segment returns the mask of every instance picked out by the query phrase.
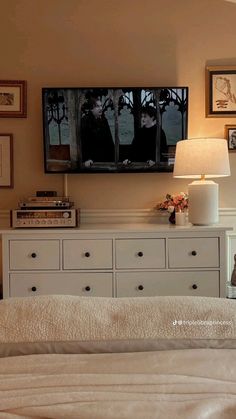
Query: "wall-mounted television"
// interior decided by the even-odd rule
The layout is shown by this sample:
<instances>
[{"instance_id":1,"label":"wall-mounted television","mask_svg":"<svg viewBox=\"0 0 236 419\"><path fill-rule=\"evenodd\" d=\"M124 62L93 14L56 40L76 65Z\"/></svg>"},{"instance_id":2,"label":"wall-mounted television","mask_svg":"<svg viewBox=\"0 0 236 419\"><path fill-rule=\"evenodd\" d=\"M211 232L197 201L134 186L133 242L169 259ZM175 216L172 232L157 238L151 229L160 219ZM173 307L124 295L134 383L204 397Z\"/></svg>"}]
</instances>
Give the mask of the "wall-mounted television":
<instances>
[{"instance_id":1,"label":"wall-mounted television","mask_svg":"<svg viewBox=\"0 0 236 419\"><path fill-rule=\"evenodd\" d=\"M173 172L176 142L187 137L188 109L188 87L129 87L63 88L47 87L42 89L44 152L45 173L84 173L149 172Z\"/></svg>"}]
</instances>

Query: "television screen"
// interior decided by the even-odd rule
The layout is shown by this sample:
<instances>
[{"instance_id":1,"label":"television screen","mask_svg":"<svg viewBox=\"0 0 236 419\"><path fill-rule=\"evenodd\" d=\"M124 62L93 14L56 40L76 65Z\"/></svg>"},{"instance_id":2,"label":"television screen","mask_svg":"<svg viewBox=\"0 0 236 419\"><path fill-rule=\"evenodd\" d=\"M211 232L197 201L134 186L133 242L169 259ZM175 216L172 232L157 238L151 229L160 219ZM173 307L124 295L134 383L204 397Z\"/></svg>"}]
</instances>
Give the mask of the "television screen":
<instances>
[{"instance_id":1,"label":"television screen","mask_svg":"<svg viewBox=\"0 0 236 419\"><path fill-rule=\"evenodd\" d=\"M131 88L127 87L111 88L99 88L42 88L43 113L44 157L46 173L83 173L126 172L173 172L176 142L187 137L188 105L188 87L155 87Z\"/></svg>"}]
</instances>

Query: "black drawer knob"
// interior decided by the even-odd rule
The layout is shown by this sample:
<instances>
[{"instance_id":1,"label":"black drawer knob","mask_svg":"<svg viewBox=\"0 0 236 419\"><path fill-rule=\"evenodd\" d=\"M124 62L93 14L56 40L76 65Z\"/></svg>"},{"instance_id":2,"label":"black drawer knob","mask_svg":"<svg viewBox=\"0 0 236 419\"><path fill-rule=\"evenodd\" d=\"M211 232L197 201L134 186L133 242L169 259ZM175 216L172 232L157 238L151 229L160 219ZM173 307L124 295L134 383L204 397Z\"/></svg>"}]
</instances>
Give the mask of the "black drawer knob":
<instances>
[{"instance_id":1,"label":"black drawer knob","mask_svg":"<svg viewBox=\"0 0 236 419\"><path fill-rule=\"evenodd\" d=\"M32 252L31 255L32 258L36 258L37 256L38 255L34 252Z\"/></svg>"},{"instance_id":2,"label":"black drawer knob","mask_svg":"<svg viewBox=\"0 0 236 419\"><path fill-rule=\"evenodd\" d=\"M139 285L138 288L138 290L142 291L144 289L143 285Z\"/></svg>"},{"instance_id":3,"label":"black drawer knob","mask_svg":"<svg viewBox=\"0 0 236 419\"><path fill-rule=\"evenodd\" d=\"M85 252L85 257L90 257L90 252Z\"/></svg>"},{"instance_id":4,"label":"black drawer knob","mask_svg":"<svg viewBox=\"0 0 236 419\"><path fill-rule=\"evenodd\" d=\"M198 253L194 250L190 253L194 256L198 255L196 254Z\"/></svg>"},{"instance_id":5,"label":"black drawer knob","mask_svg":"<svg viewBox=\"0 0 236 419\"><path fill-rule=\"evenodd\" d=\"M37 291L37 289L34 285L31 289L33 292Z\"/></svg>"},{"instance_id":6,"label":"black drawer knob","mask_svg":"<svg viewBox=\"0 0 236 419\"><path fill-rule=\"evenodd\" d=\"M193 284L192 287L193 289L197 289L198 288L197 284Z\"/></svg>"},{"instance_id":7,"label":"black drawer knob","mask_svg":"<svg viewBox=\"0 0 236 419\"><path fill-rule=\"evenodd\" d=\"M139 257L142 257L143 256L143 252L141 251L139 251L138 254Z\"/></svg>"},{"instance_id":8,"label":"black drawer knob","mask_svg":"<svg viewBox=\"0 0 236 419\"><path fill-rule=\"evenodd\" d=\"M86 286L85 289L88 293L91 289L91 287L90 286Z\"/></svg>"}]
</instances>

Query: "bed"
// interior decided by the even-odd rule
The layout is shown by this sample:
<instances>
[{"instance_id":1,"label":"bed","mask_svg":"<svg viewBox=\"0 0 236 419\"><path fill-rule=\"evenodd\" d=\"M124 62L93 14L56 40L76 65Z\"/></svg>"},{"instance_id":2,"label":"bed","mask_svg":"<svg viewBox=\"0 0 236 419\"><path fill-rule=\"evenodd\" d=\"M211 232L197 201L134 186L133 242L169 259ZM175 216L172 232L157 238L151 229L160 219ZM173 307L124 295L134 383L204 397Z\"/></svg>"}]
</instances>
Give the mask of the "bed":
<instances>
[{"instance_id":1,"label":"bed","mask_svg":"<svg viewBox=\"0 0 236 419\"><path fill-rule=\"evenodd\" d=\"M0 301L0 418L8 419L25 418L38 418L121 419L126 418L155 419L169 418L178 419L236 419L236 308L234 300L203 297L160 297L126 298L119 299L52 295L21 298L12 298Z\"/></svg>"}]
</instances>

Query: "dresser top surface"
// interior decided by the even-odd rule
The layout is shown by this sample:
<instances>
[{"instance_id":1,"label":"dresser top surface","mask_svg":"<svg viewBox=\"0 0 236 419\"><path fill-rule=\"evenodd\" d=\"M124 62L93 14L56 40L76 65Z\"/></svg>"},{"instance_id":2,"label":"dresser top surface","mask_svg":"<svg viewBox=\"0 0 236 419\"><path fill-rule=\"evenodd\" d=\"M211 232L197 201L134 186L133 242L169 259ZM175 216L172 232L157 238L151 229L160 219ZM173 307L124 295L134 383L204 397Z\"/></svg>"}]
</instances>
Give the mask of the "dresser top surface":
<instances>
[{"instance_id":1,"label":"dresser top surface","mask_svg":"<svg viewBox=\"0 0 236 419\"><path fill-rule=\"evenodd\" d=\"M90 224L82 224L78 227L70 228L7 228L0 230L0 234L14 235L21 234L35 234L35 235L43 233L52 234L65 234L92 233L125 233L129 232L148 233L159 233L182 232L195 233L200 232L211 233L216 231L221 232L229 231L234 229L232 227L219 224L212 226L193 226L192 224L188 224L184 226L177 226L169 224L141 223L131 224L132 223L120 224L109 224L105 223L97 224L92 223Z\"/></svg>"}]
</instances>

